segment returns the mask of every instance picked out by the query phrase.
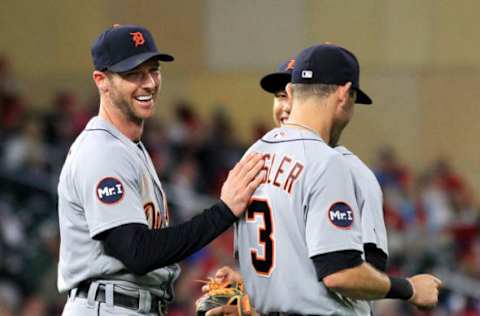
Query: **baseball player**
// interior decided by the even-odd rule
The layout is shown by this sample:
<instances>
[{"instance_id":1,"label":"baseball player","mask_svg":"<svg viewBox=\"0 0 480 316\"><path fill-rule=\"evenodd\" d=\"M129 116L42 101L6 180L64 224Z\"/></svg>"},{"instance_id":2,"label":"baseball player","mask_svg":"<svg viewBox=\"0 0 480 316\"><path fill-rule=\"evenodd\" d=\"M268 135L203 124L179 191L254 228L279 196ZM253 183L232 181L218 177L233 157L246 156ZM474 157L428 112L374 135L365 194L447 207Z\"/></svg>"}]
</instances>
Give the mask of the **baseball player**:
<instances>
[{"instance_id":1,"label":"baseball player","mask_svg":"<svg viewBox=\"0 0 480 316\"><path fill-rule=\"evenodd\" d=\"M170 62L174 59L171 55L159 52L149 31L143 27L134 25L115 25L101 34L94 43L91 50L94 66L93 79L99 91L100 97L99 114L91 120L72 145L61 172L58 187L58 207L61 238L58 278L58 289L70 294L62 315L76 316L101 315L164 315L167 304L173 300L173 283L180 273L177 263L208 243L234 223L246 207L251 195L262 179L263 158L258 154L248 155L233 168L223 186L220 201L189 221L177 226L169 227L167 200L148 153L141 141L144 121L154 114L155 100L161 85L159 62Z\"/></svg>"},{"instance_id":2,"label":"baseball player","mask_svg":"<svg viewBox=\"0 0 480 316\"><path fill-rule=\"evenodd\" d=\"M343 130L343 128L330 138L330 146L343 155L350 170L354 181L357 204L360 208L362 228L363 252L363 259L379 270L385 272L388 253L387 239L386 230L383 218L383 203L382 192L379 184L371 170L355 155L343 146L337 146L338 141ZM262 89L274 95L273 106L273 117L275 125L278 127L286 123L289 117L291 109L291 105L288 101L285 89L287 84L291 81L291 76L296 60L292 58L278 66L277 72L271 73L263 77L260 82ZM227 279L231 279L237 281L241 279L240 274L228 267L223 267L217 271L215 277L220 283ZM207 315L218 315L225 314L229 309L233 314L237 309L227 306L210 311Z\"/></svg>"},{"instance_id":3,"label":"baseball player","mask_svg":"<svg viewBox=\"0 0 480 316\"><path fill-rule=\"evenodd\" d=\"M266 176L254 195L243 220L238 223L237 239L240 269L245 279L246 288L256 309L263 314L278 315L292 314L309 315L370 315L371 311L367 300L386 298L398 298L407 300L420 307L430 308L436 304L441 281L430 275L417 275L407 279L389 277L364 261L364 243L369 239L386 252L386 244L377 236L367 238L362 235L362 205L358 206L355 188L359 186L352 178L349 166L340 153L327 146L335 142L353 114L354 102L370 104L371 100L359 87L359 65L354 55L345 49L334 45L317 45L304 50L297 56L291 83L287 85L287 97L293 103L290 117L283 127L272 130L249 149L264 153Z\"/></svg>"},{"instance_id":4,"label":"baseball player","mask_svg":"<svg viewBox=\"0 0 480 316\"><path fill-rule=\"evenodd\" d=\"M381 188L374 174L360 159L344 146L337 145L344 127L340 125L341 128L337 129L332 135L329 144L333 148L340 153L345 159L354 180L357 203L360 209L362 228L362 238L364 246L364 259L375 267L381 271L385 272L387 264L388 250L387 237L383 213L383 200ZM295 59L291 58L279 66L277 72L272 73L263 77L260 82L261 87L266 91L274 95L273 109L274 123L278 127L287 121L289 117L292 105L288 102L285 89L286 85L291 81L291 76L295 63Z\"/></svg>"}]
</instances>

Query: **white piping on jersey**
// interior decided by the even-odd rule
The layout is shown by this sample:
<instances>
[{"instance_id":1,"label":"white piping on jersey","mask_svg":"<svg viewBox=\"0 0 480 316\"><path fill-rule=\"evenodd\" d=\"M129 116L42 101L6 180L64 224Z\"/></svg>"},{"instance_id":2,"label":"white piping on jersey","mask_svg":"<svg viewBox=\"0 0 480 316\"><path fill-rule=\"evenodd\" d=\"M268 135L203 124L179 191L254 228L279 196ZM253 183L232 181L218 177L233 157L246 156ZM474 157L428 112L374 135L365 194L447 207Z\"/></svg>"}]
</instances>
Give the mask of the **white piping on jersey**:
<instances>
[{"instance_id":1,"label":"white piping on jersey","mask_svg":"<svg viewBox=\"0 0 480 316\"><path fill-rule=\"evenodd\" d=\"M284 125L288 125L300 127L302 128L310 131L316 135L320 138L322 138L320 134L314 129L311 127L310 126L295 122L288 121L283 124Z\"/></svg>"}]
</instances>

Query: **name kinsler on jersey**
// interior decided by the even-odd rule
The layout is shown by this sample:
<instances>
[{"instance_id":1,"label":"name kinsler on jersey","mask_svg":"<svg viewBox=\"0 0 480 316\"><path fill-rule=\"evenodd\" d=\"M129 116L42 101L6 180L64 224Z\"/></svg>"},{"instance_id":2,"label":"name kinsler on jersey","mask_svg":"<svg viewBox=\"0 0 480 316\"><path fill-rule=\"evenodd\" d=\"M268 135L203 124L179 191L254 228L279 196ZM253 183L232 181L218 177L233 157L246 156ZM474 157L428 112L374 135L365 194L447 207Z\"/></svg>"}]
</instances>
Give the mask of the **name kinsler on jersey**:
<instances>
[{"instance_id":1,"label":"name kinsler on jersey","mask_svg":"<svg viewBox=\"0 0 480 316\"><path fill-rule=\"evenodd\" d=\"M300 176L304 168L303 164L287 156L282 156L279 164L275 166L276 154L266 153L263 155L265 162L263 169L267 173L262 182L262 184L271 184L280 188L290 194L294 185L296 181Z\"/></svg>"}]
</instances>

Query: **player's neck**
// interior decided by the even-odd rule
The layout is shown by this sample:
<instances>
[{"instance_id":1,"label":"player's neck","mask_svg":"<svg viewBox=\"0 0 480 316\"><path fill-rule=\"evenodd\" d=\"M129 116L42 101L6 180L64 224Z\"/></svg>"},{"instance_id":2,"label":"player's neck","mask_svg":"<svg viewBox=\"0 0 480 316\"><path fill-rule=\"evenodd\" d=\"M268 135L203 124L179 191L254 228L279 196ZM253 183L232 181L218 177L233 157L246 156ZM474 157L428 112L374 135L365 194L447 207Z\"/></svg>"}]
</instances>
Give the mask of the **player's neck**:
<instances>
[{"instance_id":1,"label":"player's neck","mask_svg":"<svg viewBox=\"0 0 480 316\"><path fill-rule=\"evenodd\" d=\"M294 104L292 111L288 120L285 125L290 124L291 127L307 129L317 134L325 143L329 143L330 139L330 132L332 124L331 120L329 120L329 116L325 111L324 107L307 104L302 104L296 107Z\"/></svg>"},{"instance_id":2,"label":"player's neck","mask_svg":"<svg viewBox=\"0 0 480 316\"><path fill-rule=\"evenodd\" d=\"M120 132L133 141L137 141L141 138L143 131L144 125L143 121L141 122L134 122L128 119L125 114L121 112L121 110L111 105L107 105L101 103L99 113L99 117L109 122L117 128Z\"/></svg>"}]
</instances>

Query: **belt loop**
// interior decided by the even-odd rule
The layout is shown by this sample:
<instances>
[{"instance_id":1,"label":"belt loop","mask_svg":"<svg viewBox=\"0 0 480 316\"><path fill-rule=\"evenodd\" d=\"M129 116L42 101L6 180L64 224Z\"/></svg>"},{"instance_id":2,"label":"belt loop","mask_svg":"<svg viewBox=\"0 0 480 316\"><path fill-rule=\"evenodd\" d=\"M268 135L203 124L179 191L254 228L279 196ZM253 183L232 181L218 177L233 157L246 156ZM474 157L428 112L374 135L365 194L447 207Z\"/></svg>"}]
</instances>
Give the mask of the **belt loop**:
<instances>
[{"instance_id":1,"label":"belt loop","mask_svg":"<svg viewBox=\"0 0 480 316\"><path fill-rule=\"evenodd\" d=\"M137 310L141 313L149 313L151 309L151 302L152 300L150 292L143 289L139 289L139 310Z\"/></svg>"},{"instance_id":2,"label":"belt loop","mask_svg":"<svg viewBox=\"0 0 480 316\"><path fill-rule=\"evenodd\" d=\"M100 284L94 281L95 282L91 282L88 292L87 297L87 305L90 307L94 307L96 304L95 300L97 291Z\"/></svg>"},{"instance_id":3,"label":"belt loop","mask_svg":"<svg viewBox=\"0 0 480 316\"><path fill-rule=\"evenodd\" d=\"M114 284L108 283L105 286L105 301L107 306L109 307L113 307L114 303Z\"/></svg>"},{"instance_id":4,"label":"belt loop","mask_svg":"<svg viewBox=\"0 0 480 316\"><path fill-rule=\"evenodd\" d=\"M68 300L72 300L72 302L75 298L77 294L78 288L79 287L71 289L69 293Z\"/></svg>"}]
</instances>

